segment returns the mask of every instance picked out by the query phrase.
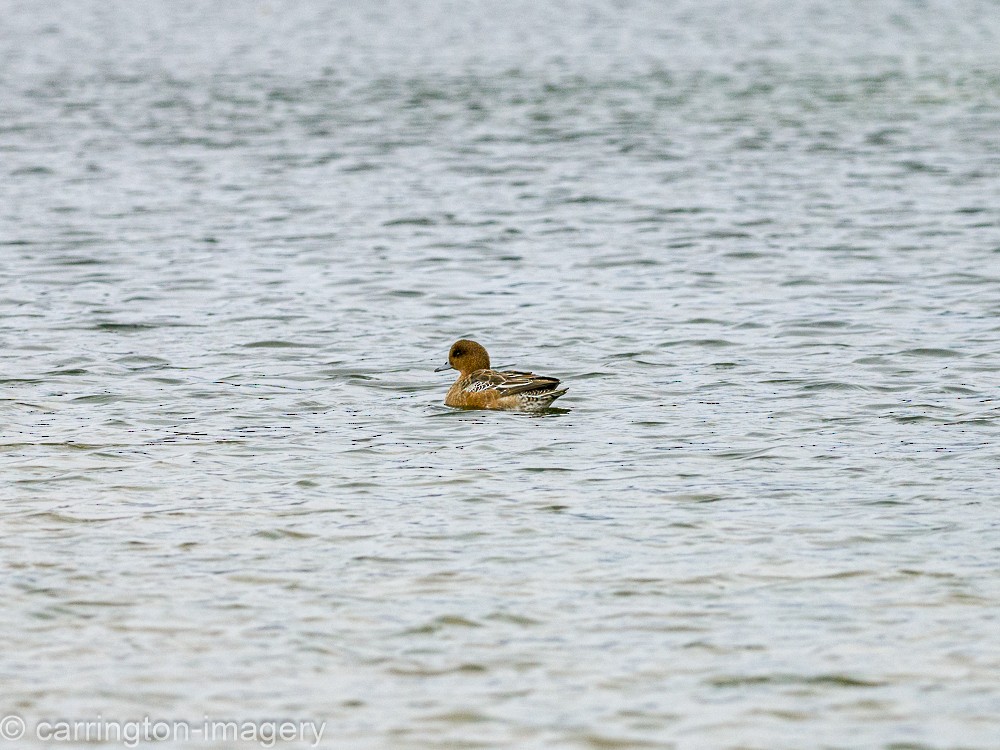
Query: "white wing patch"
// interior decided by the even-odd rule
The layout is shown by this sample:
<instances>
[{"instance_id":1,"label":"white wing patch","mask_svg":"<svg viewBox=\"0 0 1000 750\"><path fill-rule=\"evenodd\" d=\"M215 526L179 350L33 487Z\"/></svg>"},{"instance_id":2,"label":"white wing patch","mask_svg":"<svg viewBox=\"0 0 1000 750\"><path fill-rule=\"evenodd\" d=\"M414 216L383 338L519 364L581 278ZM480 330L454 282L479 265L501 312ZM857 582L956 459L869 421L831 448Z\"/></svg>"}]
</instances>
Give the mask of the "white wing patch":
<instances>
[{"instance_id":1,"label":"white wing patch","mask_svg":"<svg viewBox=\"0 0 1000 750\"><path fill-rule=\"evenodd\" d=\"M473 381L463 388L464 391L470 393L482 391L490 389L493 385L487 381Z\"/></svg>"}]
</instances>

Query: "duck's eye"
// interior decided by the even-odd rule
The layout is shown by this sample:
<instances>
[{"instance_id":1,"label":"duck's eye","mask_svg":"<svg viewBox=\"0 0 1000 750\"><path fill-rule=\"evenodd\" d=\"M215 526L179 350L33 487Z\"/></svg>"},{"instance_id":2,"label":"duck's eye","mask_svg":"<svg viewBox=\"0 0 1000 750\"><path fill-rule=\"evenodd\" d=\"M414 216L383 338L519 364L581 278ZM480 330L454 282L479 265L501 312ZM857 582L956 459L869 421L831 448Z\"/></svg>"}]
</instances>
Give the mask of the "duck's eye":
<instances>
[{"instance_id":1,"label":"duck's eye","mask_svg":"<svg viewBox=\"0 0 1000 750\"><path fill-rule=\"evenodd\" d=\"M455 357L459 357L463 355L464 354L464 350L460 349L454 349L452 352L452 356Z\"/></svg>"}]
</instances>

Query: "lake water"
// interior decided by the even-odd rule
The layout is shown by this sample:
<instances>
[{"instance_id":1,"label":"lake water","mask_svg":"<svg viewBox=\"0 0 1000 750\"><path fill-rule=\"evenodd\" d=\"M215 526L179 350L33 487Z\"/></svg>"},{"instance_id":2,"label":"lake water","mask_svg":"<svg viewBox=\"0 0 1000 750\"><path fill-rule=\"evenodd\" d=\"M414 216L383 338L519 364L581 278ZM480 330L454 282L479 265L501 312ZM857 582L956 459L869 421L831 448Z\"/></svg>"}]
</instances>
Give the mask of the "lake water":
<instances>
[{"instance_id":1,"label":"lake water","mask_svg":"<svg viewBox=\"0 0 1000 750\"><path fill-rule=\"evenodd\" d=\"M2 474L0 713L24 722L19 747L53 747L43 723L61 720L316 720L328 748L1000 748L1000 401L1000 6L988 1L582 3L48 2L0 0L0 301ZM433 373L460 336L483 342L495 362L562 378L570 391L543 415L448 410L441 402L455 373ZM172 737L158 746L233 747L232 741Z\"/></svg>"}]
</instances>

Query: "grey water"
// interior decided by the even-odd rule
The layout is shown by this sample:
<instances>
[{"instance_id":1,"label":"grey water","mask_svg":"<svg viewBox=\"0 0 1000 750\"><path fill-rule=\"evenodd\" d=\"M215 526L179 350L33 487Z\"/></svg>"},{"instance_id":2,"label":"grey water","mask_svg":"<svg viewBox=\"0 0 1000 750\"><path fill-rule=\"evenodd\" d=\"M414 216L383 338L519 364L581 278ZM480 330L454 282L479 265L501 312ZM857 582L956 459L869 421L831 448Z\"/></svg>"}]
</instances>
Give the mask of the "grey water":
<instances>
[{"instance_id":1,"label":"grey water","mask_svg":"<svg viewBox=\"0 0 1000 750\"><path fill-rule=\"evenodd\" d=\"M326 723L323 748L1000 748L1000 402L1000 8L995 1L695 2L279 2L0 0L0 713L25 722L17 747L53 746L37 729L51 720L315 719ZM449 410L441 402L454 374L433 373L460 336L483 342L496 363L560 377L570 391L543 415ZM234 746L166 738L159 746Z\"/></svg>"}]
</instances>

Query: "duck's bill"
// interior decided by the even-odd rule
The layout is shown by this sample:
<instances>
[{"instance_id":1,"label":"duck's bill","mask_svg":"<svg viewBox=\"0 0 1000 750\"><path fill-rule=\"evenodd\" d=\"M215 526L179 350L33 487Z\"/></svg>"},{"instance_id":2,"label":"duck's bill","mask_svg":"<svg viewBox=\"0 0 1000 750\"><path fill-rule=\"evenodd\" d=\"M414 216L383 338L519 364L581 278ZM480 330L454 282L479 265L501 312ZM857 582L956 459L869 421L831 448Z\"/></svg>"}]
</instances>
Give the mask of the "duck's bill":
<instances>
[{"instance_id":1,"label":"duck's bill","mask_svg":"<svg viewBox=\"0 0 1000 750\"><path fill-rule=\"evenodd\" d=\"M442 366L435 368L434 372L439 372L451 369L451 364L447 363Z\"/></svg>"}]
</instances>

